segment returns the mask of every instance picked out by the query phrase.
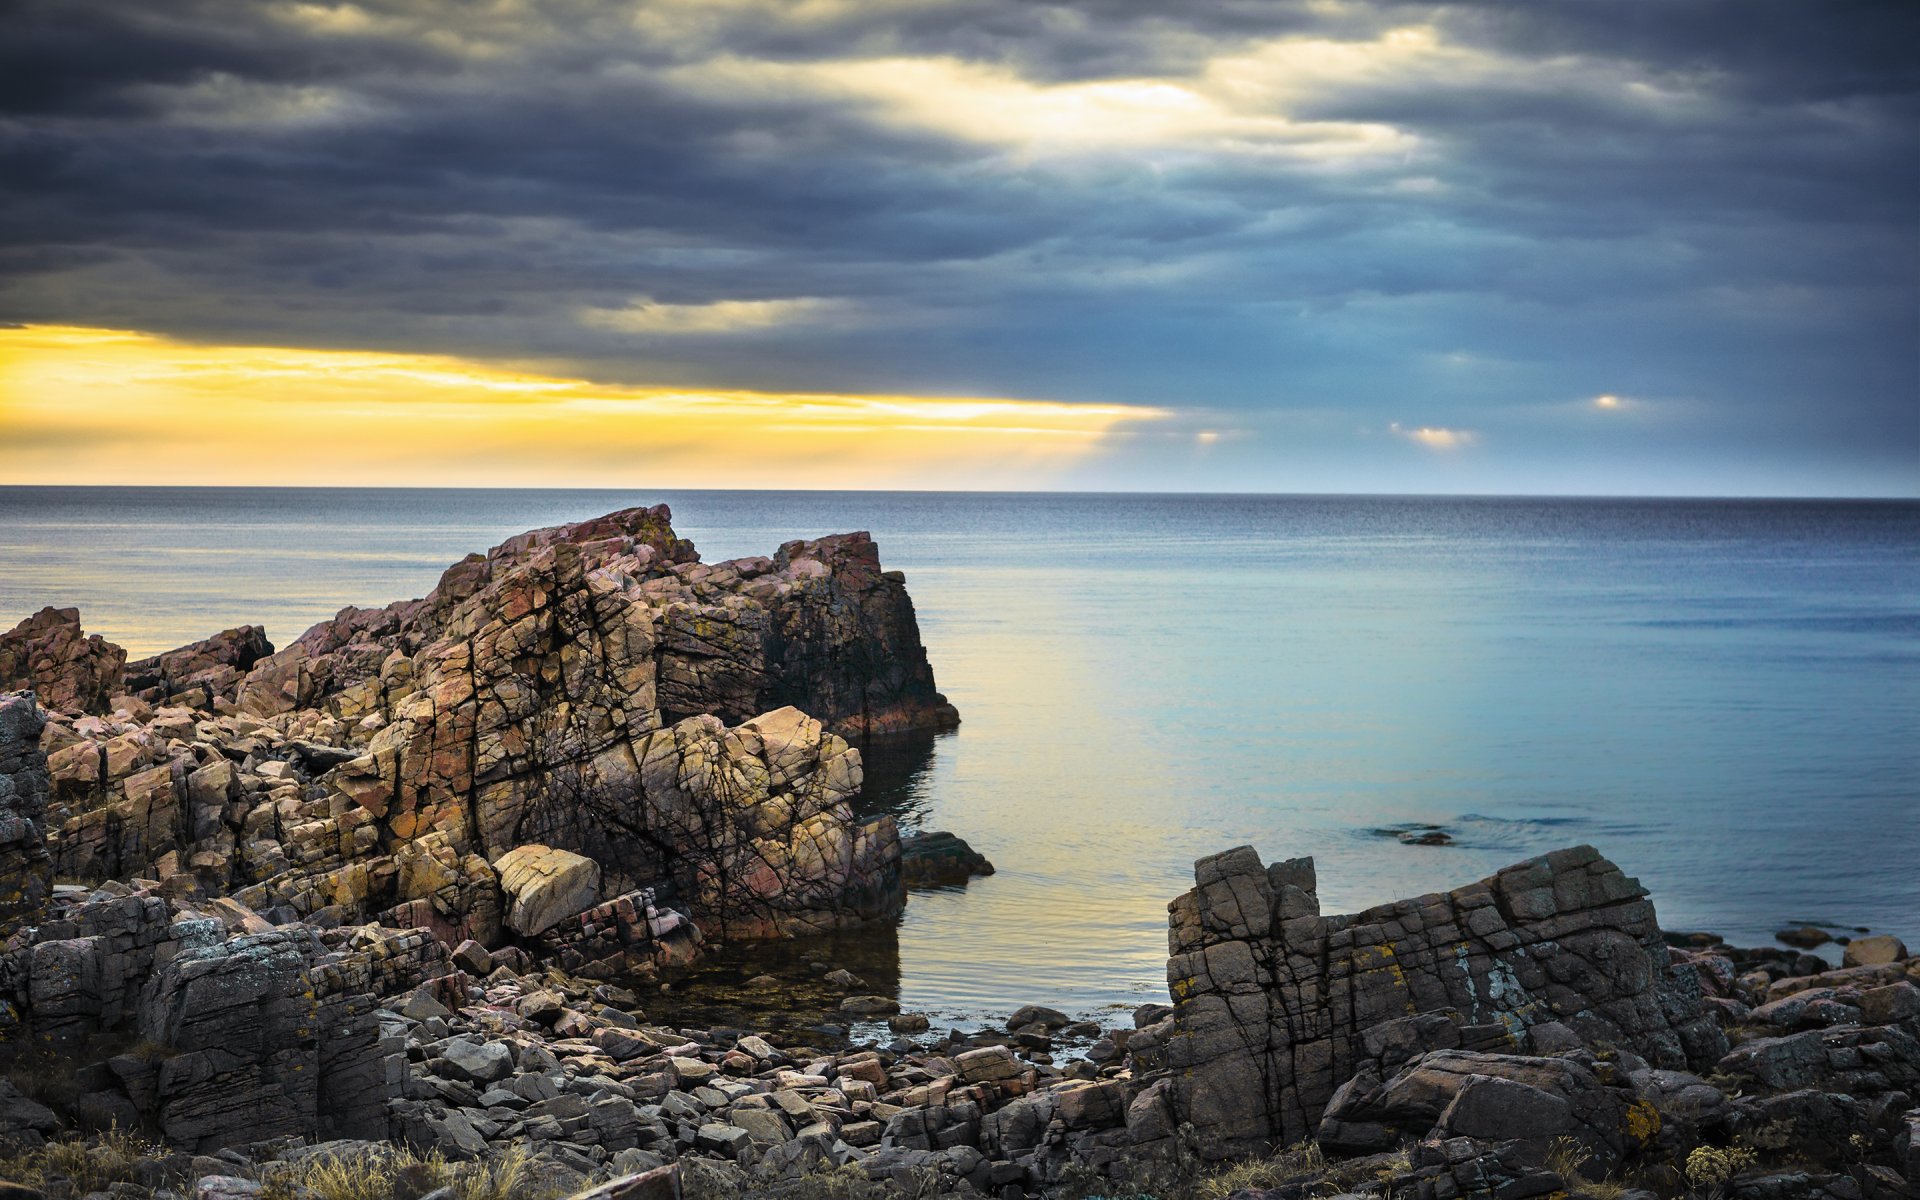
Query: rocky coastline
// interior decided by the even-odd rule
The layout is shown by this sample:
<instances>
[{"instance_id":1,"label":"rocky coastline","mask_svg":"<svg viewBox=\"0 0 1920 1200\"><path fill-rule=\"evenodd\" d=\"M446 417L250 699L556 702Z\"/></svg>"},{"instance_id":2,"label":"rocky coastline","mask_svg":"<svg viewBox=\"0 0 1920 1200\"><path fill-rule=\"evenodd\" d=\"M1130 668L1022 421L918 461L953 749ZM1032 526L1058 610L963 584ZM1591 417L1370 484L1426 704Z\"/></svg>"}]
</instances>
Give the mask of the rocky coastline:
<instances>
[{"instance_id":1,"label":"rocky coastline","mask_svg":"<svg viewBox=\"0 0 1920 1200\"><path fill-rule=\"evenodd\" d=\"M1884 1200L1920 1186L1920 962L1890 936L1852 940L1839 967L1794 947L1732 948L1707 935L1663 933L1646 890L1592 847L1558 849L1453 889L1352 914L1322 914L1312 858L1266 863L1248 846L1204 858L1169 910L1168 996L1114 1026L1028 1005L988 1030L939 1030L839 963L814 964L833 1011L771 1028L664 1020L676 980L717 946L787 946L897 918L912 887L957 886L994 868L951 833L903 836L890 817L861 815L862 744L897 732L951 727L959 716L937 691L904 582L863 533L785 544L771 556L704 565L660 505L524 534L451 566L426 598L338 614L277 651L252 625L134 663L65 610L43 609L0 642L0 1200L529 1200L719 1196L864 1197L1583 1197Z\"/></svg>"}]
</instances>

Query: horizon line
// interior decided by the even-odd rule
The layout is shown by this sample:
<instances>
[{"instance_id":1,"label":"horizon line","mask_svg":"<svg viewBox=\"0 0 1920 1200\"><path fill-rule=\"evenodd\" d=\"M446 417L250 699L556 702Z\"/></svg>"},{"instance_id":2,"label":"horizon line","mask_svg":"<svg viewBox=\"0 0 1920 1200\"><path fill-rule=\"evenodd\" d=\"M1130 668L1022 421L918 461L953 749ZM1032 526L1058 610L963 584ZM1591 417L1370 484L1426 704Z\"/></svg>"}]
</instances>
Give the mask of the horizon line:
<instances>
[{"instance_id":1,"label":"horizon line","mask_svg":"<svg viewBox=\"0 0 1920 1200\"><path fill-rule=\"evenodd\" d=\"M1920 489L1912 493L1756 493L1566 492L1415 492L1307 490L1287 491L1044 488L1022 489L970 488L885 488L793 486L773 487L706 487L623 485L537 486L414 484L327 484L15 483L0 481L0 492L33 490L290 492L297 491L357 492L526 492L533 493L640 492L670 493L937 495L1216 498L1319 498L1400 499L1727 501L1794 501L1848 503L1920 503Z\"/></svg>"}]
</instances>

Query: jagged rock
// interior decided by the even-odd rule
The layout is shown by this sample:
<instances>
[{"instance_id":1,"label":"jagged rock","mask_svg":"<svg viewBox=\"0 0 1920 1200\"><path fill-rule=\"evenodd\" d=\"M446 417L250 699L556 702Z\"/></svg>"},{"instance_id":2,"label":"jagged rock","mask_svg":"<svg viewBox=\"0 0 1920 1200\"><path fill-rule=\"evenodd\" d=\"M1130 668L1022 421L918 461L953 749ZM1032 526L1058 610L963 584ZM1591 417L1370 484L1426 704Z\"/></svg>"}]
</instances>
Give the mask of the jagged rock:
<instances>
[{"instance_id":1,"label":"jagged rock","mask_svg":"<svg viewBox=\"0 0 1920 1200\"><path fill-rule=\"evenodd\" d=\"M110 710L112 698L122 691L126 651L96 635L86 636L81 629L78 609L46 607L0 636L0 690L32 690L45 707L69 713L104 713Z\"/></svg>"},{"instance_id":2,"label":"jagged rock","mask_svg":"<svg viewBox=\"0 0 1920 1200\"><path fill-rule=\"evenodd\" d=\"M206 707L216 698L232 700L242 678L257 663L275 652L261 626L248 625L230 629L198 642L125 665L125 687L134 694L155 704L178 696Z\"/></svg>"},{"instance_id":3,"label":"jagged rock","mask_svg":"<svg viewBox=\"0 0 1920 1200\"><path fill-rule=\"evenodd\" d=\"M587 857L541 845L521 845L501 856L493 864L510 904L505 923L520 934L531 936L544 932L564 918L577 914L599 903L601 871L598 863Z\"/></svg>"},{"instance_id":4,"label":"jagged rock","mask_svg":"<svg viewBox=\"0 0 1920 1200\"><path fill-rule=\"evenodd\" d=\"M1465 1137L1422 1141L1409 1151L1410 1171L1390 1174L1385 1184L1389 1195L1417 1200L1526 1200L1537 1196L1543 1200L1568 1195L1568 1181L1540 1164L1537 1152L1523 1143L1487 1145Z\"/></svg>"},{"instance_id":5,"label":"jagged rock","mask_svg":"<svg viewBox=\"0 0 1920 1200\"><path fill-rule=\"evenodd\" d=\"M919 833L902 841L902 876L906 888L918 888L965 885L973 876L994 875L995 869L989 861L956 835L949 832L936 831Z\"/></svg>"},{"instance_id":6,"label":"jagged rock","mask_svg":"<svg viewBox=\"0 0 1920 1200\"><path fill-rule=\"evenodd\" d=\"M1633 1049L1660 1067L1707 1066L1725 1053L1725 1038L1702 1005L1695 973L1668 969L1667 952L1643 889L1588 846L1529 859L1469 887L1381 906L1353 916L1321 917L1310 858L1266 866L1245 847L1198 861L1195 889L1171 904L1169 985L1176 1002L1170 1031L1134 1052L1140 1068L1171 1070L1170 1100L1177 1119L1194 1126L1201 1154L1216 1156L1299 1141L1318 1125L1336 1088L1368 1066L1381 1074L1382 1055L1405 1053L1406 1034L1444 1035L1465 1050L1532 1049L1532 1027L1543 1026ZM1382 1037L1378 1027L1431 1013L1458 1013L1458 1024Z\"/></svg>"},{"instance_id":7,"label":"jagged rock","mask_svg":"<svg viewBox=\"0 0 1920 1200\"><path fill-rule=\"evenodd\" d=\"M657 507L526 534L451 567L429 597L374 611L350 609L251 666L226 701L227 675L267 648L250 626L136 664L145 694L200 706L154 706L127 696L115 716L64 721L45 735L53 786L43 827L54 873L82 879L159 878L230 895L252 910L322 923L377 919L399 928L428 927L449 943L497 941L505 908L489 862L524 844L542 844L598 861L614 920L551 925L571 970L640 975L690 954L697 940L681 914L730 939L822 932L896 914L903 900L897 832L889 818L857 821L851 805L862 779L859 755L841 736L953 721L933 685L905 591L862 534L787 545L775 557L703 566ZM26 645L79 645L77 623L56 612ZM774 703L789 697L815 709L819 719Z\"/></svg>"},{"instance_id":8,"label":"jagged rock","mask_svg":"<svg viewBox=\"0 0 1920 1200\"><path fill-rule=\"evenodd\" d=\"M11 1079L0 1075L0 1147L36 1145L47 1136L53 1134L59 1127L59 1119L53 1111L21 1093Z\"/></svg>"},{"instance_id":9,"label":"jagged rock","mask_svg":"<svg viewBox=\"0 0 1920 1200\"><path fill-rule=\"evenodd\" d=\"M142 1041L157 1051L155 1059L115 1058L109 1076L141 1116L177 1145L208 1151L282 1135L383 1137L387 1131L386 1102L400 1084L394 1046L385 1043L374 1015L378 995L392 995L450 971L444 948L428 934L371 928L318 931L304 925L231 936L220 919L153 894L123 888L82 898L39 922L0 959L0 991L36 1040L54 1048L73 1048L103 1037ZM117 1111L121 1102L109 1096L101 1103Z\"/></svg>"},{"instance_id":10,"label":"jagged rock","mask_svg":"<svg viewBox=\"0 0 1920 1200\"><path fill-rule=\"evenodd\" d=\"M645 978L661 968L689 963L696 957L702 939L697 925L682 913L658 904L653 889L640 889L619 896L551 926L539 939L541 947L566 970L589 979Z\"/></svg>"},{"instance_id":11,"label":"jagged rock","mask_svg":"<svg viewBox=\"0 0 1920 1200\"><path fill-rule=\"evenodd\" d=\"M1920 1039L1912 1029L1898 1025L1866 1026L1851 1025L1745 1042L1720 1060L1717 1070L1726 1075L1746 1078L1769 1089L1790 1090L1814 1087L1857 1095L1873 1095L1897 1090L1911 1093L1920 1089Z\"/></svg>"},{"instance_id":12,"label":"jagged rock","mask_svg":"<svg viewBox=\"0 0 1920 1200\"><path fill-rule=\"evenodd\" d=\"M950 725L958 718L935 689L901 576L881 570L871 537L857 533L783 545L773 557L700 565L692 544L673 535L670 511L663 504L527 533L450 567L428 597L375 610L347 609L255 667L240 692L242 706L263 716L324 704L352 721L429 687L392 656L413 658L439 641L461 639L483 627L471 618L485 612L513 625L517 647L559 615L598 635L594 653L624 682L624 709L657 709L665 723L706 712L732 723L786 704L801 705L846 733L857 735ZM510 709L518 697L500 696Z\"/></svg>"},{"instance_id":13,"label":"jagged rock","mask_svg":"<svg viewBox=\"0 0 1920 1200\"><path fill-rule=\"evenodd\" d=\"M39 910L51 887L53 868L40 823L45 814L50 787L47 761L38 744L46 721L32 695L0 695L0 937L4 937L19 922Z\"/></svg>"}]
</instances>

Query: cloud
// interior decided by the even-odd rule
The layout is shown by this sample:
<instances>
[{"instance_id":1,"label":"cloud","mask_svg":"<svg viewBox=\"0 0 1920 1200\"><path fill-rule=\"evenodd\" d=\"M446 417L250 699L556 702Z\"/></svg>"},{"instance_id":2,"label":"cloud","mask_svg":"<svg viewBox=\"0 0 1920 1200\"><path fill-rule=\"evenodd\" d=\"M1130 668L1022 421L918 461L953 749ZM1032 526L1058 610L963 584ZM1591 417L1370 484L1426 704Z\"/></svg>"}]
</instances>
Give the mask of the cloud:
<instances>
[{"instance_id":1,"label":"cloud","mask_svg":"<svg viewBox=\"0 0 1920 1200\"><path fill-rule=\"evenodd\" d=\"M1072 403L1221 412L1238 429L1335 403L1344 416L1305 439L1245 438L1212 453L1239 487L1286 486L1306 460L1331 461L1418 394L1435 422L1500 440L1484 486L1518 485L1507 463L1562 464L1566 444L1518 413L1599 382L1623 396L1692 396L1698 417L1671 430L1679 480L1762 490L1912 490L1920 421L1912 374L1920 301L1911 231L1920 214L1920 99L1903 51L1920 31L1913 5L1847 5L1813 14L1790 0L1627 0L1604 11L1515 1L1154 5L1142 0L657 0L642 6L569 0L474 6L445 0L12 0L0 49L0 321L146 330L186 340L538 364L553 375L659 388L779 393L1045 396ZM1350 487L1396 486L1390 467L1353 459ZM1105 481L1192 480L1167 468Z\"/></svg>"},{"instance_id":2,"label":"cloud","mask_svg":"<svg viewBox=\"0 0 1920 1200\"><path fill-rule=\"evenodd\" d=\"M685 334L724 334L733 332L822 322L853 313L852 306L827 299L805 297L786 299L756 300L720 300L694 304L660 304L647 300L635 301L620 309L584 309L579 318L586 324L625 332L668 335Z\"/></svg>"},{"instance_id":3,"label":"cloud","mask_svg":"<svg viewBox=\"0 0 1920 1200\"><path fill-rule=\"evenodd\" d=\"M1428 449L1438 451L1450 451L1475 444L1479 437L1474 431L1426 426L1407 428L1396 422L1389 425L1390 433L1414 442Z\"/></svg>"}]
</instances>

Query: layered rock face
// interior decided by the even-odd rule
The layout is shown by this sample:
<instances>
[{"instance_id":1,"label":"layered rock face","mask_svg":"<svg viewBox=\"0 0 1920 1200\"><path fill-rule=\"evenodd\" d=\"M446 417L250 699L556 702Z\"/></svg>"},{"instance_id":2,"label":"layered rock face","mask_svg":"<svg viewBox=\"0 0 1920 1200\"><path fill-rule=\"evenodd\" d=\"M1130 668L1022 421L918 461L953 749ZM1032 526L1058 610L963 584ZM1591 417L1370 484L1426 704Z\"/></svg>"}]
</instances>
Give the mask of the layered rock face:
<instances>
[{"instance_id":1,"label":"layered rock face","mask_svg":"<svg viewBox=\"0 0 1920 1200\"><path fill-rule=\"evenodd\" d=\"M472 674L479 685L516 659L546 653L556 635L579 646L564 673L551 663L542 682L571 689L612 687L621 693L610 707L630 717L657 711L661 724L704 713L732 724L786 704L801 707L847 737L953 725L958 715L936 690L901 574L881 570L876 546L864 532L784 544L773 556L702 565L692 544L672 534L670 510L662 504L525 534L452 566L429 596L375 610L345 609L251 671L239 691L243 709L264 716L321 706L345 720L391 714L394 705L426 687L428 671ZM442 651L410 673L391 657L410 658L443 643L490 637L466 661ZM524 696L517 693L496 698L511 711ZM622 720L581 731L602 737Z\"/></svg>"},{"instance_id":2,"label":"layered rock face","mask_svg":"<svg viewBox=\"0 0 1920 1200\"><path fill-rule=\"evenodd\" d=\"M862 781L860 757L844 738L956 720L936 690L900 575L881 571L872 541L864 533L788 544L772 557L703 566L660 506L527 533L452 566L429 596L375 610L347 609L278 653L250 626L133 665L111 715L60 714L44 739L54 784L47 826L54 869L76 879L191 878L201 889L288 916L426 926L449 941L498 939L506 910L492 863L529 844L592 858L603 876L584 908L625 899L621 954L632 967L671 960L684 949L635 936L674 905L725 937L767 937L837 928L899 911L899 836L889 819L861 823L851 807ZM77 621L59 615L31 645L81 646ZM70 677L71 653L41 675ZM598 930L585 943L605 952L608 938Z\"/></svg>"},{"instance_id":3,"label":"layered rock face","mask_svg":"<svg viewBox=\"0 0 1920 1200\"><path fill-rule=\"evenodd\" d=\"M77 1081L93 1088L75 1107L128 1129L149 1122L174 1145L203 1151L283 1135L385 1137L389 1104L404 1082L405 1048L384 1037L374 1014L381 997L439 979L455 990L461 985L444 946L425 933L373 928L320 931L301 925L273 928L235 904L194 907L146 890L115 887L54 906L0 958L0 989L13 1050L25 1034L33 1045L61 1054L104 1045L124 1048L100 1064L71 1063Z\"/></svg>"},{"instance_id":4,"label":"layered rock face","mask_svg":"<svg viewBox=\"0 0 1920 1200\"><path fill-rule=\"evenodd\" d=\"M0 932L10 928L25 916L37 911L48 895L52 877L52 863L41 827L49 792L49 778L45 756L39 749L39 739L46 720L31 695L0 695Z\"/></svg>"},{"instance_id":5,"label":"layered rock face","mask_svg":"<svg viewBox=\"0 0 1920 1200\"><path fill-rule=\"evenodd\" d=\"M1672 969L1645 890L1590 847L1575 847L1523 862L1469 886L1341 916L1320 915L1311 858L1265 866L1251 848L1243 847L1196 863L1196 888L1171 903L1169 975L1175 1014L1150 1063L1169 1072L1169 1101L1175 1120L1192 1125L1200 1154L1219 1158L1299 1141L1315 1133L1337 1088L1371 1072L1374 1082L1423 1052L1456 1049L1542 1053L1599 1043L1628 1048L1663 1069L1712 1064L1726 1052L1726 1039L1702 1004L1697 976Z\"/></svg>"},{"instance_id":6,"label":"layered rock face","mask_svg":"<svg viewBox=\"0 0 1920 1200\"><path fill-rule=\"evenodd\" d=\"M22 621L0 637L0 691L31 690L45 707L73 713L103 713L109 710L111 698L123 689L126 651L96 635L88 636L82 632L78 610L47 607Z\"/></svg>"}]
</instances>

